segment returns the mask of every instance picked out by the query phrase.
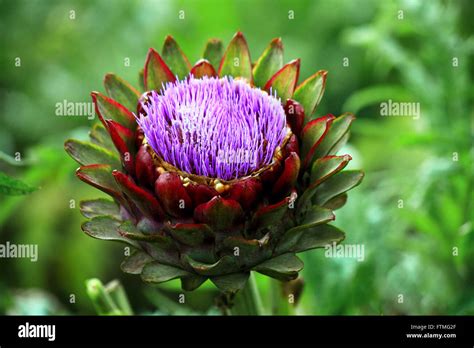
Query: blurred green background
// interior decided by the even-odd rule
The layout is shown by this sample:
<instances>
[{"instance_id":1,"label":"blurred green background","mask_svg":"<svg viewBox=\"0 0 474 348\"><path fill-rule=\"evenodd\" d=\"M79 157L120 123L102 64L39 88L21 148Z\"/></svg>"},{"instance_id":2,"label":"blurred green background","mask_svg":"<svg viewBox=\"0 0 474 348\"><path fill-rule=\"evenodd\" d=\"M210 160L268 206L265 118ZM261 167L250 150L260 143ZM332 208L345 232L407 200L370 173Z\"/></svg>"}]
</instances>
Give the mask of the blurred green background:
<instances>
[{"instance_id":1,"label":"blurred green background","mask_svg":"<svg viewBox=\"0 0 474 348\"><path fill-rule=\"evenodd\" d=\"M160 49L165 35L173 34L192 63L199 59L207 39L215 36L228 42L238 29L245 33L254 61L273 37L283 37L286 60L302 58L301 81L319 69L329 70L327 89L317 114L353 112L357 115L349 145L344 149L354 157L351 167L365 169L366 177L362 185L350 192L348 204L337 212L336 224L347 233L346 243L365 245L365 260L325 258L322 250L304 253L304 292L294 313L323 315L344 314L474 314L474 279L473 182L473 100L474 4L470 1L386 1L364 0L304 1L257 0L131 1L120 0L74 1L0 0L1 61L0 80L0 170L39 189L29 195L14 197L0 194L0 242L39 244L39 260L35 264L27 259L0 259L0 313L53 313L90 314L95 312L85 292L85 280L94 277L107 281L117 278L124 284L136 313L160 313L169 314L212 313L214 290L210 285L187 296L189 307L177 306L173 298L179 292L178 283L170 283L158 290L143 285L138 277L121 273L119 266L124 253L121 245L94 240L81 233L78 203L81 199L99 197L100 193L77 180L74 175L77 165L63 150L63 140L72 136L85 137L93 121L83 117L59 117L55 115L56 103L66 100L76 102L90 101L89 91L101 90L104 73L113 72L136 85L149 46ZM380 117L380 103L388 100L420 103L421 117ZM269 287L268 280L258 277L265 301ZM19 154L23 161L13 160Z\"/></svg>"}]
</instances>

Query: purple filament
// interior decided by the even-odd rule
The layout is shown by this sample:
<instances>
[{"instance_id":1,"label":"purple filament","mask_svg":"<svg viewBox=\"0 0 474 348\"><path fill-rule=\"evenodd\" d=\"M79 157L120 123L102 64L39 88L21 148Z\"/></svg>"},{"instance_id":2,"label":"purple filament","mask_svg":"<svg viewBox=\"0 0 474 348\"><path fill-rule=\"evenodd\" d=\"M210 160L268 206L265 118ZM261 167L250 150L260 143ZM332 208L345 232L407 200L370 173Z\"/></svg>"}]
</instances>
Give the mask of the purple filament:
<instances>
[{"instance_id":1,"label":"purple filament","mask_svg":"<svg viewBox=\"0 0 474 348\"><path fill-rule=\"evenodd\" d=\"M229 180L245 176L271 163L276 149L281 144L287 134L286 117L279 99L240 80L235 80L229 77L219 78L205 77L201 79L191 78L166 84L161 92L152 91L146 102L142 103L143 111L137 118L137 122L143 130L148 143L158 156L182 171L198 175Z\"/></svg>"}]
</instances>

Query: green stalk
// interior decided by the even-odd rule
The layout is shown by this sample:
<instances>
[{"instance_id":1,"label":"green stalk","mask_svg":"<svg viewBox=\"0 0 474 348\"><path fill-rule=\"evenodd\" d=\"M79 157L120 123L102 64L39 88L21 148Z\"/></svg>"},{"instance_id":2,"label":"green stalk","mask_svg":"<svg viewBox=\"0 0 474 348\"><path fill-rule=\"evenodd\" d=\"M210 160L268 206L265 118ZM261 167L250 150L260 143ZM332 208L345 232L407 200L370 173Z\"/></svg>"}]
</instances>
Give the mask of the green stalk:
<instances>
[{"instance_id":1,"label":"green stalk","mask_svg":"<svg viewBox=\"0 0 474 348\"><path fill-rule=\"evenodd\" d=\"M232 315L262 315L266 314L263 305L254 274L251 272L249 279L245 287L241 291L236 294L234 301L234 306L232 309Z\"/></svg>"},{"instance_id":2,"label":"green stalk","mask_svg":"<svg viewBox=\"0 0 474 348\"><path fill-rule=\"evenodd\" d=\"M110 295L107 291L102 283L99 279L94 278L86 281L87 294L93 303L96 310L99 315L123 315L122 311L119 309Z\"/></svg>"},{"instance_id":3,"label":"green stalk","mask_svg":"<svg viewBox=\"0 0 474 348\"><path fill-rule=\"evenodd\" d=\"M125 291L121 283L117 280L113 280L105 286L106 291L110 296L112 300L123 314L124 315L133 315L133 312L127 296Z\"/></svg>"}]
</instances>

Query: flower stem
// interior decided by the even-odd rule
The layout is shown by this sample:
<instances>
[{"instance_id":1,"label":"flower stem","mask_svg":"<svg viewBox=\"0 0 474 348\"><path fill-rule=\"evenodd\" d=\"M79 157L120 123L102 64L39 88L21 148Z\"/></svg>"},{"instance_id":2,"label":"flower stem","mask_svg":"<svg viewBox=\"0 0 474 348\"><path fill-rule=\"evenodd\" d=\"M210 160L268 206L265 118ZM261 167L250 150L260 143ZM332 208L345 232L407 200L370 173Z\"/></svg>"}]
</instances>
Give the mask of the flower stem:
<instances>
[{"instance_id":1,"label":"flower stem","mask_svg":"<svg viewBox=\"0 0 474 348\"><path fill-rule=\"evenodd\" d=\"M246 285L240 292L236 294L234 306L232 309L232 315L264 315L265 313L257 283L255 277L252 272Z\"/></svg>"}]
</instances>

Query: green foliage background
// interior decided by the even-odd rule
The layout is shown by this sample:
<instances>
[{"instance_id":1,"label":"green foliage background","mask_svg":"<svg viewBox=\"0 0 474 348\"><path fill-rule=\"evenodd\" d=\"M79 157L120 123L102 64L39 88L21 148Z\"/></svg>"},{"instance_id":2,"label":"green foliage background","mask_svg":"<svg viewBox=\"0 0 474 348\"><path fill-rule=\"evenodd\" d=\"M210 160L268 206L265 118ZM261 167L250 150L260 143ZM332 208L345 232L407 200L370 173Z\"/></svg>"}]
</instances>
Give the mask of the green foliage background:
<instances>
[{"instance_id":1,"label":"green foliage background","mask_svg":"<svg viewBox=\"0 0 474 348\"><path fill-rule=\"evenodd\" d=\"M327 315L342 314L474 314L474 296L473 165L473 97L474 7L471 1L386 1L366 0L304 1L262 0L128 1L122 0L74 1L2 0L0 4L1 59L0 76L0 170L39 189L26 196L0 196L0 243L38 243L40 259L35 264L25 259L0 259L0 313L95 313L85 291L84 280L95 277L108 281L117 277L124 284L135 311L183 314L208 312L213 303L214 289L209 286L187 296L190 309L178 306L173 299L179 290L177 283L167 284L160 293L147 288L136 277L120 273L121 246L92 240L79 230L82 220L77 207L81 199L100 196L99 192L80 182L73 174L77 166L63 151L63 140L72 136L85 138L92 121L84 117L59 117L55 115L55 104L66 100L75 102L90 101L89 91L102 89L102 76L112 71L133 83L138 83L138 73L149 47L160 49L166 34L174 35L191 62L198 61L207 38L216 37L228 42L237 30L243 30L255 60L273 37L283 37L286 61L300 57L302 61L301 81L319 69L329 70L327 89L317 114L354 112L359 119L354 123L350 144L346 149L354 158L352 167L364 168L367 175L362 185L350 192L348 204L337 212L336 224L348 233L345 243L365 244L365 260L325 258L323 250L303 254L305 289L295 313ZM389 100L421 103L421 117L380 117L380 102ZM257 278L265 298L271 287L266 279ZM16 57L21 58L21 67L14 66ZM19 151L22 162L13 160ZM344 57L349 59L349 66L343 66ZM289 19L289 11L294 11L294 19ZM458 58L458 66L453 66L453 58ZM182 9L186 18L178 18ZM69 18L73 9L76 19ZM123 65L128 57L130 66Z\"/></svg>"}]
</instances>

